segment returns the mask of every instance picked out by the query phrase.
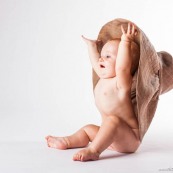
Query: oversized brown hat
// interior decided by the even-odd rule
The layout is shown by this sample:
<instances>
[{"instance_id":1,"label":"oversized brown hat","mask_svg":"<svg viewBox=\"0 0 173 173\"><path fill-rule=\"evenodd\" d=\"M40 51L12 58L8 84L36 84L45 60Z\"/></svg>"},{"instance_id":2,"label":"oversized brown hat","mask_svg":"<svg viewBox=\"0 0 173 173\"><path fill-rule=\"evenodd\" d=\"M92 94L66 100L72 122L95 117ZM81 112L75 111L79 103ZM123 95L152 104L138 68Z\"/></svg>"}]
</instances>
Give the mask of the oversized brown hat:
<instances>
[{"instance_id":1,"label":"oversized brown hat","mask_svg":"<svg viewBox=\"0 0 173 173\"><path fill-rule=\"evenodd\" d=\"M138 34L135 40L135 42L139 45L140 49L140 56L138 69L133 77L133 82L131 91L131 95L132 101L137 119L139 124L140 137L141 142L146 132L147 131L154 116L158 101L159 95L169 91L169 90L173 88L173 61L172 56L168 53L164 51L160 52L156 52L153 46L147 37L144 33L140 28L136 26L138 31ZM105 24L101 29L98 36L98 40L102 40L102 44L99 44L98 47L99 53L104 44L109 40L118 38L120 39L122 34L121 29L121 24L126 29L129 22L134 23L130 21L125 19L115 19ZM98 75L97 75L93 69L93 89L94 89L99 79Z\"/></svg>"}]
</instances>

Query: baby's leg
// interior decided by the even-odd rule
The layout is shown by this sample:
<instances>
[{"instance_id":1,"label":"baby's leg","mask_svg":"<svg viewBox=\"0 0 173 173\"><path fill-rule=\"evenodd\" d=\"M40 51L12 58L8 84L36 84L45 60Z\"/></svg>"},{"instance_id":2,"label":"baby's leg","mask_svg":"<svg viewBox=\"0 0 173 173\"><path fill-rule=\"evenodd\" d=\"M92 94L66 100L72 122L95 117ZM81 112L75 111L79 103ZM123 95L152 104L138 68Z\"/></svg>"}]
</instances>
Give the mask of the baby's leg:
<instances>
[{"instance_id":1,"label":"baby's leg","mask_svg":"<svg viewBox=\"0 0 173 173\"><path fill-rule=\"evenodd\" d=\"M48 146L54 148L59 149L63 149L74 148L78 148L87 146L89 142L93 141L99 129L99 126L93 125L86 125L75 133L73 135L64 137L59 137L47 136L46 138Z\"/></svg>"},{"instance_id":2,"label":"baby's leg","mask_svg":"<svg viewBox=\"0 0 173 173\"><path fill-rule=\"evenodd\" d=\"M122 152L134 152L137 148L139 145L139 140L135 135L132 129L122 120L115 116L108 116L103 122L95 138L89 147L80 151L75 155L74 156L73 160L83 161L92 160L96 160L98 159L100 154L111 145L111 148L117 151Z\"/></svg>"}]
</instances>

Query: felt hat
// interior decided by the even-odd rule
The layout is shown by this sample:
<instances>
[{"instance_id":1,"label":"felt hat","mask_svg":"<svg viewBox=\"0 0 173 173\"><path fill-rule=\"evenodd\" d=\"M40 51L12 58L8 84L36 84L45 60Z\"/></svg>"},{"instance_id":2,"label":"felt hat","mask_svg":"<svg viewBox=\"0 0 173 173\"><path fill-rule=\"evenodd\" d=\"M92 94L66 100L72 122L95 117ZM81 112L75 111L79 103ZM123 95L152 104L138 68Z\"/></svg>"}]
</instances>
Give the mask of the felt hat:
<instances>
[{"instance_id":1,"label":"felt hat","mask_svg":"<svg viewBox=\"0 0 173 173\"><path fill-rule=\"evenodd\" d=\"M169 91L173 88L173 61L172 56L168 53L164 51L160 52L156 52L153 46L147 37L141 29L136 25L135 25L138 31L138 33L134 42L138 45L140 49L139 62L138 68L133 77L133 81L131 91L131 97L135 113L139 124L140 140L142 140L150 125L155 113L158 103L159 95ZM99 53L104 45L108 40L116 39L116 38L120 39L122 34L121 25L126 29L129 22L134 23L128 20L118 18L107 23L102 27L98 35L97 41L98 40L102 41L97 45ZM99 77L93 69L93 89L94 89L99 79Z\"/></svg>"}]
</instances>

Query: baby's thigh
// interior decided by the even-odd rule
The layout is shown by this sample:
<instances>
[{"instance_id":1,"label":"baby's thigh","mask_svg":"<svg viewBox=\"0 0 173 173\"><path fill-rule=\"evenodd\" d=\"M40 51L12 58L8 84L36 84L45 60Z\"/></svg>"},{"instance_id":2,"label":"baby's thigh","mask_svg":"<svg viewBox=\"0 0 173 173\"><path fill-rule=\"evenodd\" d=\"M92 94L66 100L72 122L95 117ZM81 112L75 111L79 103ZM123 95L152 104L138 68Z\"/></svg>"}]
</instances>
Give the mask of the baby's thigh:
<instances>
[{"instance_id":1,"label":"baby's thigh","mask_svg":"<svg viewBox=\"0 0 173 173\"><path fill-rule=\"evenodd\" d=\"M136 151L140 144L139 134L139 130L137 129L133 129L126 123L122 120L121 120L119 124L116 132L114 136L114 140L112 144L111 143L111 147L114 151L115 150L119 152L126 153L131 153Z\"/></svg>"}]
</instances>

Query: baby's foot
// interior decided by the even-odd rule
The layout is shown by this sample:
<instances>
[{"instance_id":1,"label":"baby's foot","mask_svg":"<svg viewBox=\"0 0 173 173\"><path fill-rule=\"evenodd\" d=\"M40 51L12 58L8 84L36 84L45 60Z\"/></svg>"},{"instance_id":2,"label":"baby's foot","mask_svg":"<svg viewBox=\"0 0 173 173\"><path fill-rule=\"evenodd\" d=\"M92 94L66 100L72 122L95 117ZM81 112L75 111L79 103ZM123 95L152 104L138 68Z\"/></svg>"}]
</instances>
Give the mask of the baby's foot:
<instances>
[{"instance_id":1,"label":"baby's foot","mask_svg":"<svg viewBox=\"0 0 173 173\"><path fill-rule=\"evenodd\" d=\"M63 137L59 137L47 136L46 138L48 147L59 149L64 150L68 148L68 145L67 138Z\"/></svg>"},{"instance_id":2,"label":"baby's foot","mask_svg":"<svg viewBox=\"0 0 173 173\"><path fill-rule=\"evenodd\" d=\"M84 149L80 151L73 156L73 160L76 161L85 161L94 160L98 160L99 158L100 153L99 155L99 153L95 151L90 148L85 148L87 149Z\"/></svg>"}]
</instances>

